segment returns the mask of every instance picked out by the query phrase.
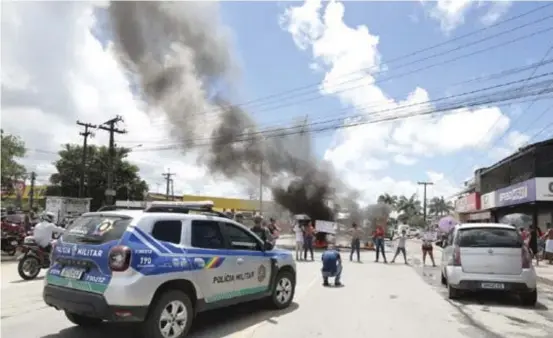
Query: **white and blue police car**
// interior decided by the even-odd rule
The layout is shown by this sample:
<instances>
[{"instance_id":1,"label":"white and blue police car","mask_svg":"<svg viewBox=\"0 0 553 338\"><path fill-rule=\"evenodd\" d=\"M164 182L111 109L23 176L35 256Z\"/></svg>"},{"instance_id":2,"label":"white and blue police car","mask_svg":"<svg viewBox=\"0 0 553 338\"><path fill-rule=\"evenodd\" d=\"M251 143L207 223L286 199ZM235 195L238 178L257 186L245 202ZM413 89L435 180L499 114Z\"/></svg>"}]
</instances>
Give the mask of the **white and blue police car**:
<instances>
[{"instance_id":1,"label":"white and blue police car","mask_svg":"<svg viewBox=\"0 0 553 338\"><path fill-rule=\"evenodd\" d=\"M186 336L197 313L253 300L266 299L274 308L281 309L288 307L293 300L296 283L296 265L290 252L274 249L271 243L265 243L246 227L213 210L213 202L152 202L145 210L105 210L85 214L75 220L53 247L50 267L46 275L43 297L46 304L64 312L70 321L81 326L94 326L104 321L135 322L143 326L142 331L147 338L181 338Z\"/></svg>"}]
</instances>

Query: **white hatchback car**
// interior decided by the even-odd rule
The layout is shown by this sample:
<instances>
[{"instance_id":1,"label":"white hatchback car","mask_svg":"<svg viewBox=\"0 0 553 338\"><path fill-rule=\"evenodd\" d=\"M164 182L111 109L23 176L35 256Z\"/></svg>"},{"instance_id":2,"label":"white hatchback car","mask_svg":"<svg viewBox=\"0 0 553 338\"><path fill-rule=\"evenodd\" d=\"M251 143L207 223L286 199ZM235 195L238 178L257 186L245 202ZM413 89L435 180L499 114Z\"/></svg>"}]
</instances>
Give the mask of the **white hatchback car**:
<instances>
[{"instance_id":1,"label":"white hatchback car","mask_svg":"<svg viewBox=\"0 0 553 338\"><path fill-rule=\"evenodd\" d=\"M460 297L464 291L473 291L488 290L508 292L517 294L524 305L533 306L537 303L537 278L530 254L519 233L515 227L506 224L486 223L471 223L457 225L449 235L448 240L442 253L441 268L441 283L448 286L450 300Z\"/></svg>"}]
</instances>

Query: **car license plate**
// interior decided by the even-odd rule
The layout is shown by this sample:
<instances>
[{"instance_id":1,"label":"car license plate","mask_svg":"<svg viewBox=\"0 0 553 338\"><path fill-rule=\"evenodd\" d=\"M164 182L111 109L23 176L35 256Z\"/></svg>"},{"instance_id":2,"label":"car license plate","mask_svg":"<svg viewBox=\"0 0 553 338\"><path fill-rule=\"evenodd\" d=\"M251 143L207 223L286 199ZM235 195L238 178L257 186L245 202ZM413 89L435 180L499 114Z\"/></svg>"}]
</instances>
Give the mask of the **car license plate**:
<instances>
[{"instance_id":1,"label":"car license plate","mask_svg":"<svg viewBox=\"0 0 553 338\"><path fill-rule=\"evenodd\" d=\"M69 268L64 268L61 272L61 277L63 277L71 279L81 279L82 276L84 272L84 270L82 269L67 267Z\"/></svg>"},{"instance_id":2,"label":"car license plate","mask_svg":"<svg viewBox=\"0 0 553 338\"><path fill-rule=\"evenodd\" d=\"M502 283L481 283L481 287L484 289L491 289L500 290L504 289L504 284Z\"/></svg>"},{"instance_id":3,"label":"car license plate","mask_svg":"<svg viewBox=\"0 0 553 338\"><path fill-rule=\"evenodd\" d=\"M18 243L17 241L13 241L12 240L11 245L15 246L19 244Z\"/></svg>"}]
</instances>

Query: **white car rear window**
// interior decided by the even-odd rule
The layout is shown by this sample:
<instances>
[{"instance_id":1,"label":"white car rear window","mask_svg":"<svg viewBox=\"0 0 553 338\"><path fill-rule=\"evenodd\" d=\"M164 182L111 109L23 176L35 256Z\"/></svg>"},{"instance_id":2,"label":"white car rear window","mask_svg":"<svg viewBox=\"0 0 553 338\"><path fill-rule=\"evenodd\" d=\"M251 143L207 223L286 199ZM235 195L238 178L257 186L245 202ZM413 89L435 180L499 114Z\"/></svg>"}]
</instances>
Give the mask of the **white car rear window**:
<instances>
[{"instance_id":1,"label":"white car rear window","mask_svg":"<svg viewBox=\"0 0 553 338\"><path fill-rule=\"evenodd\" d=\"M509 229L497 228L483 227L481 228L460 229L457 240L457 244L461 247L492 247L517 248L522 247L523 243L521 236L516 229Z\"/></svg>"}]
</instances>

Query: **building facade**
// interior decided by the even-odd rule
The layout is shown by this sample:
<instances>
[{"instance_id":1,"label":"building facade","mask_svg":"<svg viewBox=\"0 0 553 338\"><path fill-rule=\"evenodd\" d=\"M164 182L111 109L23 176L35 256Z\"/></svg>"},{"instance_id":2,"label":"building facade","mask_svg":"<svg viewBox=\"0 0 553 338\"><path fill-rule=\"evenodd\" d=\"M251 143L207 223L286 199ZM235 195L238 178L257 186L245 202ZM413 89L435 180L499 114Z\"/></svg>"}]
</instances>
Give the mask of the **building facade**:
<instances>
[{"instance_id":1,"label":"building facade","mask_svg":"<svg viewBox=\"0 0 553 338\"><path fill-rule=\"evenodd\" d=\"M467 204L473 208L466 207L467 203L462 201L465 196L459 198L460 209L463 210L463 204L467 211L463 214L462 221L498 221L507 214L518 213L526 214L532 217L534 223L543 229L553 222L553 138L521 148L514 154L489 167L476 170L474 181L474 196L479 196L478 209L473 202L474 197L470 197L470 203Z\"/></svg>"}]
</instances>

